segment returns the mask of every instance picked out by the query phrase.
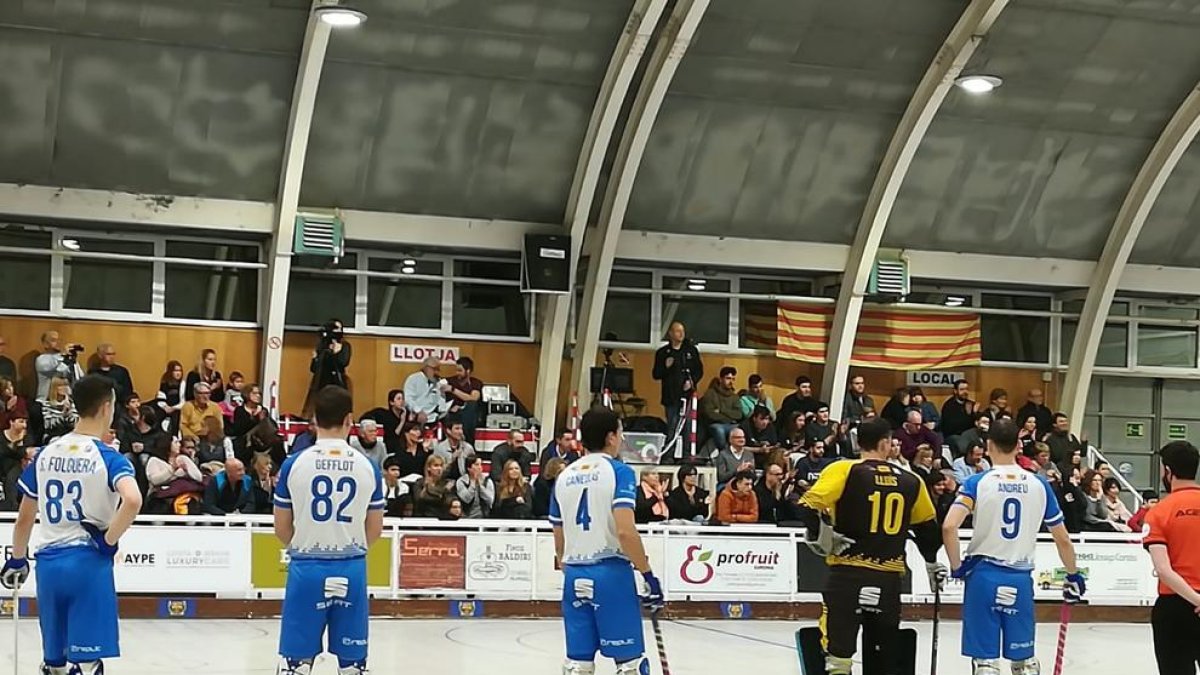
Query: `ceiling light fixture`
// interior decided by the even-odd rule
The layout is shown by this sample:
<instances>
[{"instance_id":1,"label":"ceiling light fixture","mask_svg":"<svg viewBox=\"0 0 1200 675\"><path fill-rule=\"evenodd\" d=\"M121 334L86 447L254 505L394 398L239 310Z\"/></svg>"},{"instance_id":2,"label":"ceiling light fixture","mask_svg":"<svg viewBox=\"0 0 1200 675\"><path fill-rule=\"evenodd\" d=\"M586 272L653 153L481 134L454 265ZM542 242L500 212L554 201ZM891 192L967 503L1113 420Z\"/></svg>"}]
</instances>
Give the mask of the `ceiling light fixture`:
<instances>
[{"instance_id":1,"label":"ceiling light fixture","mask_svg":"<svg viewBox=\"0 0 1200 675\"><path fill-rule=\"evenodd\" d=\"M406 266L401 269L402 274L414 274L416 270L415 271L415 267L410 266Z\"/></svg>"},{"instance_id":2,"label":"ceiling light fixture","mask_svg":"<svg viewBox=\"0 0 1200 675\"><path fill-rule=\"evenodd\" d=\"M955 80L955 84L966 92L973 94L984 94L992 92L993 90L1002 85L1003 81L1001 78L990 75L969 75L960 77Z\"/></svg>"},{"instance_id":3,"label":"ceiling light fixture","mask_svg":"<svg viewBox=\"0 0 1200 675\"><path fill-rule=\"evenodd\" d=\"M688 283L688 289L692 291L702 291L706 290L706 286L704 284Z\"/></svg>"},{"instance_id":4,"label":"ceiling light fixture","mask_svg":"<svg viewBox=\"0 0 1200 675\"><path fill-rule=\"evenodd\" d=\"M81 245L77 239L69 238L65 238L60 241L63 248L73 251L77 251L81 250Z\"/></svg>"},{"instance_id":5,"label":"ceiling light fixture","mask_svg":"<svg viewBox=\"0 0 1200 675\"><path fill-rule=\"evenodd\" d=\"M332 4L319 7L314 10L317 17L324 23L335 28L356 27L367 21L367 13L349 6Z\"/></svg>"},{"instance_id":6,"label":"ceiling light fixture","mask_svg":"<svg viewBox=\"0 0 1200 675\"><path fill-rule=\"evenodd\" d=\"M408 258L403 260L403 265L406 266L414 266L417 264L415 259Z\"/></svg>"},{"instance_id":7,"label":"ceiling light fixture","mask_svg":"<svg viewBox=\"0 0 1200 675\"><path fill-rule=\"evenodd\" d=\"M944 303L946 307L959 307L964 305L966 300L964 297L958 296L947 296L947 297Z\"/></svg>"}]
</instances>

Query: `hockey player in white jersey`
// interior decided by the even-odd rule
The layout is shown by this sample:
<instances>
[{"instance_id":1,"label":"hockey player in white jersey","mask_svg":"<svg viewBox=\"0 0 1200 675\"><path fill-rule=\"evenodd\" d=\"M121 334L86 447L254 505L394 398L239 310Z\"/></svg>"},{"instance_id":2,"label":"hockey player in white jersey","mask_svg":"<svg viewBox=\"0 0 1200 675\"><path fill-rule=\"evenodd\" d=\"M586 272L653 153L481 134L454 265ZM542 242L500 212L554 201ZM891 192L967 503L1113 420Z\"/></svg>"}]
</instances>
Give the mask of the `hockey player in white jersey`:
<instances>
[{"instance_id":1,"label":"hockey player in white jersey","mask_svg":"<svg viewBox=\"0 0 1200 675\"><path fill-rule=\"evenodd\" d=\"M641 573L649 592L641 601L652 613L661 610L663 603L661 584L652 572L634 518L637 484L633 469L616 459L623 438L619 417L609 409L597 408L585 413L580 424L582 443L590 453L570 464L557 479L551 501L549 520L553 527L556 554L564 572L562 607L566 637L566 658L563 675L592 675L597 651L616 662L618 675L649 675L649 662L644 656L644 643L638 591L633 571Z\"/></svg>"},{"instance_id":2,"label":"hockey player in white jersey","mask_svg":"<svg viewBox=\"0 0 1200 675\"><path fill-rule=\"evenodd\" d=\"M288 549L289 563L281 621L280 655L284 658L278 671L281 675L309 675L315 657L323 651L323 637L328 630L328 650L337 657L339 675L360 675L366 672L369 609L366 557L368 549L381 536L385 503L379 466L345 442L353 422L351 395L344 389L333 385L322 388L315 396L316 444L287 458L280 469L274 500L275 533Z\"/></svg>"},{"instance_id":3,"label":"hockey player in white jersey","mask_svg":"<svg viewBox=\"0 0 1200 675\"><path fill-rule=\"evenodd\" d=\"M102 659L119 657L118 611L113 569L119 538L130 527L143 502L129 461L99 439L110 428L116 404L115 388L112 381L96 374L78 379L71 392L80 418L72 432L47 445L24 470L16 486L22 498L13 536L12 555L0 572L0 581L11 590L19 587L29 576L28 546L35 519L40 517L40 543L36 557L38 613L43 645L42 675L101 675L104 671Z\"/></svg>"},{"instance_id":4,"label":"hockey player in white jersey","mask_svg":"<svg viewBox=\"0 0 1200 675\"><path fill-rule=\"evenodd\" d=\"M1078 602L1086 591L1084 577L1077 568L1074 549L1063 521L1063 516L1051 486L1045 479L1016 465L1018 431L1011 419L994 421L988 433L988 449L992 464L991 470L971 477L963 485L943 524L943 538L953 577L964 580L962 654L972 658L974 675L1000 675L1000 656L1010 660L1013 675L1040 675L1040 665L1034 655L1035 621L1033 574L1037 534L1044 524L1051 533L1067 573L1063 589L1065 602ZM973 529L965 560L960 560L958 530L968 516L973 516Z\"/></svg>"}]
</instances>

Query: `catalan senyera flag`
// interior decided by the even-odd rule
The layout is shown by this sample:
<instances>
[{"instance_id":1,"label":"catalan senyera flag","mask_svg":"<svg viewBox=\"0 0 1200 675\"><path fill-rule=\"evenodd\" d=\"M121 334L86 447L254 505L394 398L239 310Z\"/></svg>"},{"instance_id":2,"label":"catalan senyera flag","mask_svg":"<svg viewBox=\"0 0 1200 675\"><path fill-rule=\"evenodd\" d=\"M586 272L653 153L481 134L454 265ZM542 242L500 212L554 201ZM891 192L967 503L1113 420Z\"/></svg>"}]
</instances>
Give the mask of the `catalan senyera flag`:
<instances>
[{"instance_id":1,"label":"catalan senyera flag","mask_svg":"<svg viewBox=\"0 0 1200 675\"><path fill-rule=\"evenodd\" d=\"M774 303L756 303L743 304L744 310L743 315L744 337L742 346L751 349L777 351L777 320L778 310Z\"/></svg>"},{"instance_id":2,"label":"catalan senyera flag","mask_svg":"<svg viewBox=\"0 0 1200 675\"><path fill-rule=\"evenodd\" d=\"M980 319L978 314L918 312L890 308L882 309L863 309L851 358L851 365L896 370L932 369L978 365L981 360L981 342ZM781 302L777 306L777 357L814 363L824 363L834 309L828 306L811 306Z\"/></svg>"}]
</instances>

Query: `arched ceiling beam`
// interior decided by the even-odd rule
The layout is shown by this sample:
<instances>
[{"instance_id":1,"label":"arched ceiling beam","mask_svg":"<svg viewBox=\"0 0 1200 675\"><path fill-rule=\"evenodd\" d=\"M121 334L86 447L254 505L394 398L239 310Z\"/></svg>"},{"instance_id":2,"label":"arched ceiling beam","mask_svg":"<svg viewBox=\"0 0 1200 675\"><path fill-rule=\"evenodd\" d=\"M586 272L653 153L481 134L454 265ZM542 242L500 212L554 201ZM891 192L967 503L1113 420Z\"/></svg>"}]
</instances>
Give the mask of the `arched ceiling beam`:
<instances>
[{"instance_id":1,"label":"arched ceiling beam","mask_svg":"<svg viewBox=\"0 0 1200 675\"><path fill-rule=\"evenodd\" d=\"M1198 83L1177 110L1163 131L1136 177L1122 205L1091 278L1091 282L1075 335L1063 390L1062 410L1066 411L1078 429L1082 421L1103 329L1115 294L1138 236L1165 183L1200 129L1200 83Z\"/></svg>"},{"instance_id":2,"label":"arched ceiling beam","mask_svg":"<svg viewBox=\"0 0 1200 675\"><path fill-rule=\"evenodd\" d=\"M864 213L857 229L843 277L827 348L821 393L829 402L834 420L840 417L849 370L849 363L869 279L889 217L894 207L898 193L920 144L954 82L1008 3L1008 0L972 0L935 56L913 95L885 154L870 193Z\"/></svg>"},{"instance_id":3,"label":"arched ceiling beam","mask_svg":"<svg viewBox=\"0 0 1200 675\"><path fill-rule=\"evenodd\" d=\"M605 155L613 136L622 106L627 96L638 66L666 5L666 0L637 0L615 48L593 110L574 176L565 218L572 242L570 288L574 289L574 282L588 219L594 202ZM540 352L535 405L535 416L552 428L557 417L558 392L567 333L571 294L545 296L542 302L541 323L539 329Z\"/></svg>"},{"instance_id":4,"label":"arched ceiling beam","mask_svg":"<svg viewBox=\"0 0 1200 675\"><path fill-rule=\"evenodd\" d=\"M615 254L627 208L648 140L678 65L684 56L709 5L709 0L678 0L654 48L623 133L603 201L599 221L592 235L597 240L587 246L594 253L589 260L577 327L575 349L572 363L571 388L586 397L589 373L597 352L602 318Z\"/></svg>"}]
</instances>

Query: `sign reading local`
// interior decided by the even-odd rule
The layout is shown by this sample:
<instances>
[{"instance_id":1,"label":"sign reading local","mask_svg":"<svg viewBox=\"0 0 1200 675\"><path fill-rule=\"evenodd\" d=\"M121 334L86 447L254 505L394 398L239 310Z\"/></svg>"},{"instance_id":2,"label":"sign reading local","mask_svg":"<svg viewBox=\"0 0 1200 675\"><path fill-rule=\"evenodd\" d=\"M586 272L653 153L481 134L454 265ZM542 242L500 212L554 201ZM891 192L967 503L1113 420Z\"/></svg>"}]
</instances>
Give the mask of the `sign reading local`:
<instances>
[{"instance_id":1,"label":"sign reading local","mask_svg":"<svg viewBox=\"0 0 1200 675\"><path fill-rule=\"evenodd\" d=\"M392 343L390 347L390 361L394 363L419 363L430 357L438 358L442 364L451 364L457 361L461 353L457 346L444 346L398 343Z\"/></svg>"},{"instance_id":2,"label":"sign reading local","mask_svg":"<svg viewBox=\"0 0 1200 675\"><path fill-rule=\"evenodd\" d=\"M907 386L912 387L952 388L955 382L962 379L966 379L965 373L958 371L907 371Z\"/></svg>"}]
</instances>

